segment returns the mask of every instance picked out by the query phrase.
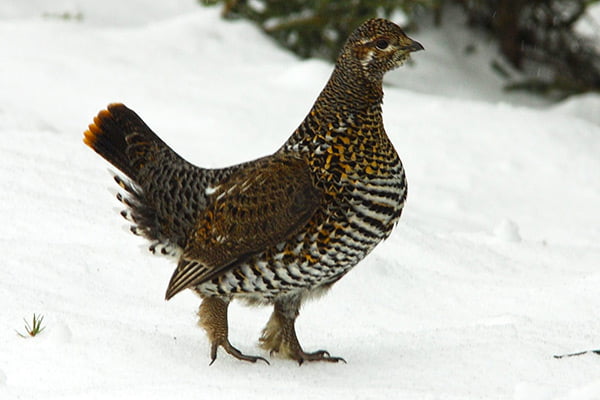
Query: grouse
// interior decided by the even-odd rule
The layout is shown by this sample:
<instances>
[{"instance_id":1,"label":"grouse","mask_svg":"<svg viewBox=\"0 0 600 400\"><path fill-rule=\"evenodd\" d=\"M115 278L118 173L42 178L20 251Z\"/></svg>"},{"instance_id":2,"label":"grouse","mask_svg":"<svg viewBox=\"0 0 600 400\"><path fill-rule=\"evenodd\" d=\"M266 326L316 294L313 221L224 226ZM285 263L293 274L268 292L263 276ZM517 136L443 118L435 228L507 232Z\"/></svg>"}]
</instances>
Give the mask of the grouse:
<instances>
[{"instance_id":1,"label":"grouse","mask_svg":"<svg viewBox=\"0 0 600 400\"><path fill-rule=\"evenodd\" d=\"M388 236L400 217L408 192L403 166L382 125L382 80L385 73L403 64L412 52L424 49L422 45L406 36L401 28L388 20L376 18L366 21L351 34L341 51L329 80L306 117L281 148L271 155L225 168L205 169L188 163L158 137L137 114L122 104L111 104L97 115L84 133L84 143L122 172L114 177L123 192L116 196L126 207L121 214L132 223L131 232L151 240L150 251L176 256L178 263L166 291L167 300L185 289L191 289L200 296L199 323L206 331L210 344L211 365L215 360L219 346L238 359L255 362L266 358L244 354L229 342L227 307L234 298L244 300L251 304L274 305L274 310L259 340L261 348L297 361L344 361L324 350L309 352L303 350L296 335L295 324L302 303L308 298L326 291Z\"/></svg>"}]
</instances>

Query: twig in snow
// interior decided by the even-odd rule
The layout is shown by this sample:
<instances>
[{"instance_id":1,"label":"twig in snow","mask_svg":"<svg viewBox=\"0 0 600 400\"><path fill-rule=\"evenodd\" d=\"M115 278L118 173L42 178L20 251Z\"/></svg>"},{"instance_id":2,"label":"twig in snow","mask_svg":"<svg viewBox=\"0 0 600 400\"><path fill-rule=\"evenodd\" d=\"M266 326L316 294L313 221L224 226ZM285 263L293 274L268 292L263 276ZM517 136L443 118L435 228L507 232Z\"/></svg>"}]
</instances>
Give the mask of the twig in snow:
<instances>
[{"instance_id":1,"label":"twig in snow","mask_svg":"<svg viewBox=\"0 0 600 400\"><path fill-rule=\"evenodd\" d=\"M554 355L553 357L557 359L559 359L569 357L579 356L592 353L598 355L600 355L600 349L598 350L589 350L573 353L566 354L560 355Z\"/></svg>"}]
</instances>

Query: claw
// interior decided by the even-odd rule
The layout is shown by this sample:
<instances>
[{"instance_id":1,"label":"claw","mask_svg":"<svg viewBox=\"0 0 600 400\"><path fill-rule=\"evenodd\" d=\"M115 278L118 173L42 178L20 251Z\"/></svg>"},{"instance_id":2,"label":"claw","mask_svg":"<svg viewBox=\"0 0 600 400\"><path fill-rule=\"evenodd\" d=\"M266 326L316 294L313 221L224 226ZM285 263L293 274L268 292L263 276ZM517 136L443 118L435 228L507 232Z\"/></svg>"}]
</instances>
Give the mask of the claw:
<instances>
[{"instance_id":1,"label":"claw","mask_svg":"<svg viewBox=\"0 0 600 400\"><path fill-rule=\"evenodd\" d=\"M252 356L244 354L236 348L230 344L228 340L227 340L222 343L213 343L211 347L211 361L208 366L210 366L214 363L217 357L217 350L220 345L224 350L231 355L240 360L256 363L259 360L264 361L268 365L270 365L269 361L263 357L257 356Z\"/></svg>"},{"instance_id":2,"label":"claw","mask_svg":"<svg viewBox=\"0 0 600 400\"><path fill-rule=\"evenodd\" d=\"M295 358L297 362L301 365L306 361L322 361L335 363L340 362L347 363L344 358L340 357L332 357L328 351L324 350L320 350L315 352L307 353L303 351L298 351Z\"/></svg>"}]
</instances>

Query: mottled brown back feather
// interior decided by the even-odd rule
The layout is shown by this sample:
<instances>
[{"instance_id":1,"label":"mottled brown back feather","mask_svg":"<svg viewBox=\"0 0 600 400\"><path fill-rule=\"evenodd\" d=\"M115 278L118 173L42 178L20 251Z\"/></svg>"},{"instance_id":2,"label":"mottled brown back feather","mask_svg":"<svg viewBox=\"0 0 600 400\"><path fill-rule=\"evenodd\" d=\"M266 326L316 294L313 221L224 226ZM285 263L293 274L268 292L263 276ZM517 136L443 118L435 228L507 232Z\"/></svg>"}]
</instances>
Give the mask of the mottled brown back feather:
<instances>
[{"instance_id":1,"label":"mottled brown back feather","mask_svg":"<svg viewBox=\"0 0 600 400\"><path fill-rule=\"evenodd\" d=\"M196 226L179 264L171 279L166 295L167 299L186 288L196 286L218 275L248 256L285 240L301 230L321 204L322 193L313 185L306 160L293 155L278 154L257 160L214 188L209 198L210 203L200 214Z\"/></svg>"}]
</instances>

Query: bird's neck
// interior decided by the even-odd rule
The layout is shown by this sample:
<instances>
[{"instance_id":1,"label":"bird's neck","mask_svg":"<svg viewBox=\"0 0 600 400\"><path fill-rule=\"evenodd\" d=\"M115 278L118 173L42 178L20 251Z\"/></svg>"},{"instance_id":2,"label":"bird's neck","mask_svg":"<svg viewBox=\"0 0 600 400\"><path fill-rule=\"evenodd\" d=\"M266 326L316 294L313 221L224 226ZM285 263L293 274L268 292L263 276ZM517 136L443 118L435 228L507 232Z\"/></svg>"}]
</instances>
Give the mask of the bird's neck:
<instances>
[{"instance_id":1,"label":"bird's neck","mask_svg":"<svg viewBox=\"0 0 600 400\"><path fill-rule=\"evenodd\" d=\"M370 81L356 68L348 68L338 63L325 87L320 94L309 113L281 150L290 150L305 145L312 148L315 143L329 142L337 136L343 136L351 132L367 135L375 135L384 134L381 112L383 93L381 80L375 81ZM366 126L370 128L368 132L363 131Z\"/></svg>"},{"instance_id":2,"label":"bird's neck","mask_svg":"<svg viewBox=\"0 0 600 400\"><path fill-rule=\"evenodd\" d=\"M315 102L312 110L322 115L325 119L329 119L332 115L338 115L341 113L370 114L375 110L380 112L383 95L382 84L381 80L373 81L368 80L357 68L350 68L339 64L334 70L328 82Z\"/></svg>"}]
</instances>

